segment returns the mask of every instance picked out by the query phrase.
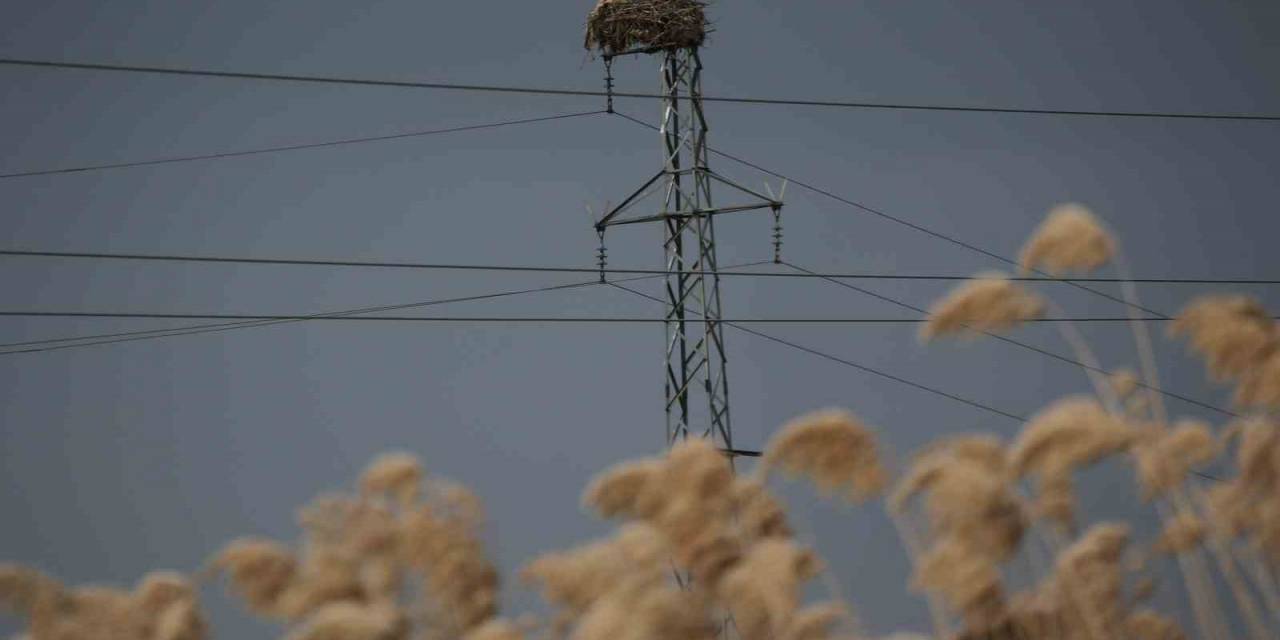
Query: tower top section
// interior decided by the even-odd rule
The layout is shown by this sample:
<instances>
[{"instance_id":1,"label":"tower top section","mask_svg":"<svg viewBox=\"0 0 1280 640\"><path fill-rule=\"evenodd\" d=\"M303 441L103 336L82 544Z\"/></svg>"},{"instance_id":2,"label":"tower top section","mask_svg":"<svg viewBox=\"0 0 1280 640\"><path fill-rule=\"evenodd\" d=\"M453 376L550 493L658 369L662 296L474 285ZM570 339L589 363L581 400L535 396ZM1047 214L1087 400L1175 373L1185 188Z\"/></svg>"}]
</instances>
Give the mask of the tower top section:
<instances>
[{"instance_id":1,"label":"tower top section","mask_svg":"<svg viewBox=\"0 0 1280 640\"><path fill-rule=\"evenodd\" d=\"M701 47L709 32L705 0L600 0L588 17L585 44L586 49L598 51L607 58L634 53L655 53L668 50Z\"/></svg>"}]
</instances>

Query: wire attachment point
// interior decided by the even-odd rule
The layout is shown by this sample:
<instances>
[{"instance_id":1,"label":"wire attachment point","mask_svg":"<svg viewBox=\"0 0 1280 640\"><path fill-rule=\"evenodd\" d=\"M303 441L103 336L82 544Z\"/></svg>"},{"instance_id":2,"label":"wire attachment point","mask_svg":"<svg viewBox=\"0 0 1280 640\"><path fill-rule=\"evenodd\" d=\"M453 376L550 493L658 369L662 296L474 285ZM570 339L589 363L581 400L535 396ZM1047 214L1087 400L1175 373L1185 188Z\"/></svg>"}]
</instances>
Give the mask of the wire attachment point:
<instances>
[{"instance_id":1,"label":"wire attachment point","mask_svg":"<svg viewBox=\"0 0 1280 640\"><path fill-rule=\"evenodd\" d=\"M781 220L781 214L782 210L781 206L774 205L772 209L774 220L773 234L774 260L774 264L782 264L783 227Z\"/></svg>"},{"instance_id":2,"label":"wire attachment point","mask_svg":"<svg viewBox=\"0 0 1280 640\"><path fill-rule=\"evenodd\" d=\"M606 112L610 114L615 113L614 106L614 78L612 70L613 66L613 58L610 56L605 56L604 61L606 72L606 91L607 101Z\"/></svg>"},{"instance_id":3,"label":"wire attachment point","mask_svg":"<svg viewBox=\"0 0 1280 640\"><path fill-rule=\"evenodd\" d=\"M597 259L599 270L599 282L603 284L607 282L606 276L607 264L607 248L605 242L605 231L601 229L596 232L599 239L599 246L597 252Z\"/></svg>"}]
</instances>

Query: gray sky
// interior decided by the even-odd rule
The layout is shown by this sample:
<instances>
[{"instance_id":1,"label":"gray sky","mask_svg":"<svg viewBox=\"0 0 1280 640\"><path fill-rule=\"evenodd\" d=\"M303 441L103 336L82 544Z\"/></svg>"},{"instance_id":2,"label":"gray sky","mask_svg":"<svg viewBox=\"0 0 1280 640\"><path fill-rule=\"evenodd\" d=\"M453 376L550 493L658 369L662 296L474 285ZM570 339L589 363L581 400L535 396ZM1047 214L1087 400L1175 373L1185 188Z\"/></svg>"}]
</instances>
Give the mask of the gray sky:
<instances>
[{"instance_id":1,"label":"gray sky","mask_svg":"<svg viewBox=\"0 0 1280 640\"><path fill-rule=\"evenodd\" d=\"M151 567L190 569L236 534L293 537L292 511L317 492L346 485L376 452L403 447L422 454L431 470L474 486L490 508L489 543L505 574L541 551L570 544L607 530L578 509L579 490L591 475L616 460L658 451L663 441L661 326L323 324L283 326L0 358L0 557L39 566L69 581L130 583ZM658 136L618 118L592 117L496 130L215 161L0 180L4 248L591 266L595 247L584 206L619 200L659 168ZM714 146L1000 254L1013 254L1047 208L1066 199L1089 203L1118 231L1138 276L1278 278L1276 203L1280 126L1273 124L845 110L709 105ZM723 0L714 9L717 31L704 54L708 94L1084 109L1280 113L1274 61L1280 58L1280 6L1273 2L1105 1L1058 3L869 0L850 2ZM0 11L0 56L377 78L599 88L603 70L581 50L581 25L590 2L254 1L8 0ZM0 67L0 173L379 135L595 109L600 100L295 84ZM468 274L284 267L115 263L4 258L0 275L5 309L307 313L574 282L575 275ZM790 416L825 406L846 406L880 428L887 445L901 455L942 434L978 427L1011 436L1017 423L740 333L727 334L736 441L754 449ZM771 333L1019 414L1086 387L1081 371L1002 344L920 347L910 326L778 326ZM963 274L1000 265L978 255L793 187L787 197L785 256L804 267L832 270ZM835 507L788 486L795 518L828 559L870 629L924 628L924 607L905 591L906 559L880 509ZM901 310L824 282L731 279L724 286L727 317L900 316ZM437 308L435 314L658 316L655 305L602 287ZM0 342L171 326L173 322L0 318ZM769 258L769 220L760 216L725 219L718 227L722 265ZM1197 399L1227 402L1178 345L1160 341L1164 386ZM1096 517L1140 514L1123 471L1104 469L1084 481ZM658 228L612 233L613 265L654 268L662 263ZM210 587L206 597L221 638L268 638L274 634ZM1086 329L1110 367L1132 364L1133 348L1120 325ZM1063 287L1048 290L1072 315L1119 315L1122 307ZM1207 287L1152 285L1141 290L1148 306L1169 313ZM869 283L868 287L922 306L946 289L941 283ZM618 63L621 89L656 89L655 59ZM1017 337L1058 352L1067 350L1047 328L1030 328ZM621 100L618 107L653 122L658 116L652 101ZM718 160L714 167L755 187L765 176ZM529 592L508 584L509 610L534 607ZM1280 309L1277 287L1245 287L1273 306ZM1220 419L1191 405L1173 403L1175 413Z\"/></svg>"}]
</instances>

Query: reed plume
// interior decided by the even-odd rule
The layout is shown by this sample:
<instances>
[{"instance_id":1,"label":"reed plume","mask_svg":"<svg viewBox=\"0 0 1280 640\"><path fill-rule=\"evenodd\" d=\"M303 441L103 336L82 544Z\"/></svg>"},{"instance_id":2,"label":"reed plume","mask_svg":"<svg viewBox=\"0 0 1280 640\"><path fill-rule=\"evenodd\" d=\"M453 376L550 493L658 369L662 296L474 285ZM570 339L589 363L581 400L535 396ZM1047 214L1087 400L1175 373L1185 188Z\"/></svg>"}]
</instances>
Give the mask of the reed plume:
<instances>
[{"instance_id":1,"label":"reed plume","mask_svg":"<svg viewBox=\"0 0 1280 640\"><path fill-rule=\"evenodd\" d=\"M1075 397L1058 401L1031 418L1010 448L1011 470L1020 477L1034 472L1049 475L1057 472L1074 470L1126 449L1137 437L1134 429L1118 418L1110 414L1093 398Z\"/></svg>"},{"instance_id":2,"label":"reed plume","mask_svg":"<svg viewBox=\"0 0 1280 640\"><path fill-rule=\"evenodd\" d=\"M922 555L911 582L916 588L934 592L941 596L950 609L963 615L966 629L976 632L991 630L1004 618L1006 607L1005 592L999 567L991 557L957 537L944 537Z\"/></svg>"},{"instance_id":3,"label":"reed plume","mask_svg":"<svg viewBox=\"0 0 1280 640\"><path fill-rule=\"evenodd\" d=\"M824 491L833 492L839 491L850 500L860 502L880 494L886 483L886 474L881 462L873 432L851 414L840 410L826 410L802 416L785 425L770 441L764 453L761 469L765 474L774 469L780 469L790 474L806 476Z\"/></svg>"},{"instance_id":4,"label":"reed plume","mask_svg":"<svg viewBox=\"0 0 1280 640\"><path fill-rule=\"evenodd\" d=\"M805 607L795 613L789 625L779 637L779 640L827 640L831 638L835 628L850 617L849 613L845 606L837 602L825 602Z\"/></svg>"},{"instance_id":5,"label":"reed plume","mask_svg":"<svg viewBox=\"0 0 1280 640\"><path fill-rule=\"evenodd\" d=\"M1059 400L1029 420L1010 449L1010 469L1017 478L1032 476L1037 480L1039 492L1036 514L1069 529L1074 525L1075 497L1071 475L1076 470L1097 462L1105 457L1126 451L1137 437L1137 431L1117 417L1109 413L1093 398L1078 397Z\"/></svg>"},{"instance_id":6,"label":"reed plume","mask_svg":"<svg viewBox=\"0 0 1280 640\"><path fill-rule=\"evenodd\" d=\"M717 595L733 615L743 640L767 640L784 637L788 628L793 625L800 605L800 587L820 572L821 564L815 554L781 538L760 541L726 574L717 587Z\"/></svg>"},{"instance_id":7,"label":"reed plume","mask_svg":"<svg viewBox=\"0 0 1280 640\"><path fill-rule=\"evenodd\" d=\"M1218 456L1220 449L1209 424L1190 420L1179 422L1172 430L1153 425L1144 426L1138 430L1132 451L1143 496L1147 499L1166 495L1183 484L1193 470L1210 462Z\"/></svg>"},{"instance_id":8,"label":"reed plume","mask_svg":"<svg viewBox=\"0 0 1280 640\"><path fill-rule=\"evenodd\" d=\"M275 617L279 615L279 602L283 593L293 584L298 571L298 562L291 550L279 543L261 538L242 538L233 541L214 557L210 569L228 574L233 592L254 612L262 616Z\"/></svg>"},{"instance_id":9,"label":"reed plume","mask_svg":"<svg viewBox=\"0 0 1280 640\"><path fill-rule=\"evenodd\" d=\"M1192 350L1204 359L1214 379L1221 381L1236 380L1262 365L1270 355L1280 348L1280 338L1275 325L1259 302L1249 297L1236 295L1218 295L1198 298L1185 308L1170 327L1171 336L1187 336Z\"/></svg>"},{"instance_id":10,"label":"reed plume","mask_svg":"<svg viewBox=\"0 0 1280 640\"><path fill-rule=\"evenodd\" d=\"M294 630L287 636L287 640L407 640L410 628L406 616L395 607L386 605L363 605L351 602L336 602L323 606L300 627Z\"/></svg>"},{"instance_id":11,"label":"reed plume","mask_svg":"<svg viewBox=\"0 0 1280 640\"><path fill-rule=\"evenodd\" d=\"M1060 554L1056 561L1055 582L1069 608L1098 639L1120 637L1127 617L1121 569L1121 557L1129 542L1130 532L1128 526L1118 523L1103 523L1093 527Z\"/></svg>"},{"instance_id":12,"label":"reed plume","mask_svg":"<svg viewBox=\"0 0 1280 640\"><path fill-rule=\"evenodd\" d=\"M890 509L904 512L912 499L921 496L932 542L917 563L912 582L914 586L941 599L952 612L960 614L964 621L964 637L978 637L995 632L1008 619L1008 607L1000 564L1016 553L1027 526L1026 509L1009 481L1007 455L1002 444L994 438L982 436L957 436L932 444L917 456L896 487L890 499Z\"/></svg>"},{"instance_id":13,"label":"reed plume","mask_svg":"<svg viewBox=\"0 0 1280 640\"><path fill-rule=\"evenodd\" d=\"M745 479L735 479L732 496L738 521L738 526L745 541L754 542L762 539L775 537L790 538L793 532L787 520L785 508L779 499L773 495L763 483L757 480Z\"/></svg>"},{"instance_id":14,"label":"reed plume","mask_svg":"<svg viewBox=\"0 0 1280 640\"><path fill-rule=\"evenodd\" d=\"M929 309L929 317L920 330L920 338L926 342L941 336L966 335L971 337L978 334L999 332L1013 328L1027 321L1042 317L1046 304L1038 295L1010 280L1004 273L986 271L961 285Z\"/></svg>"},{"instance_id":15,"label":"reed plume","mask_svg":"<svg viewBox=\"0 0 1280 640\"><path fill-rule=\"evenodd\" d=\"M666 543L656 529L647 524L633 523L625 526L613 537L566 551L549 553L535 559L521 571L522 580L539 586L545 600L563 610L567 618L581 617L603 596L620 583L622 577L627 576L634 580L657 583L663 581L665 560L668 552Z\"/></svg>"},{"instance_id":16,"label":"reed plume","mask_svg":"<svg viewBox=\"0 0 1280 640\"><path fill-rule=\"evenodd\" d=\"M362 474L358 482L360 490L365 496L374 496L381 494L394 496L402 505L410 505L418 500L424 475L422 464L414 455L402 452L384 454L373 461Z\"/></svg>"},{"instance_id":17,"label":"reed plume","mask_svg":"<svg viewBox=\"0 0 1280 640\"><path fill-rule=\"evenodd\" d=\"M1181 627L1174 621L1150 609L1143 609L1130 614L1125 623L1124 631L1128 637L1134 640L1186 640L1187 636Z\"/></svg>"},{"instance_id":18,"label":"reed plume","mask_svg":"<svg viewBox=\"0 0 1280 640\"><path fill-rule=\"evenodd\" d=\"M1019 257L1020 270L1025 274L1034 271L1045 271L1053 275L1061 275L1071 272L1089 272L1101 267L1110 261L1116 254L1116 243L1094 214L1080 204L1064 204L1052 209L1048 215L1023 248Z\"/></svg>"},{"instance_id":19,"label":"reed plume","mask_svg":"<svg viewBox=\"0 0 1280 640\"><path fill-rule=\"evenodd\" d=\"M1207 534L1207 525L1201 517L1194 513L1184 511L1179 513L1167 520L1156 546L1160 552L1173 554L1186 552L1196 548L1203 542Z\"/></svg>"},{"instance_id":20,"label":"reed plume","mask_svg":"<svg viewBox=\"0 0 1280 640\"><path fill-rule=\"evenodd\" d=\"M101 586L67 587L58 581L35 570L14 565L0 565L0 605L26 618L30 640L205 640L208 636L207 625L193 586L188 577L172 572L154 572L144 576L132 590Z\"/></svg>"},{"instance_id":21,"label":"reed plume","mask_svg":"<svg viewBox=\"0 0 1280 640\"><path fill-rule=\"evenodd\" d=\"M516 624L504 619L493 619L470 631L462 640L524 640L525 632Z\"/></svg>"}]
</instances>

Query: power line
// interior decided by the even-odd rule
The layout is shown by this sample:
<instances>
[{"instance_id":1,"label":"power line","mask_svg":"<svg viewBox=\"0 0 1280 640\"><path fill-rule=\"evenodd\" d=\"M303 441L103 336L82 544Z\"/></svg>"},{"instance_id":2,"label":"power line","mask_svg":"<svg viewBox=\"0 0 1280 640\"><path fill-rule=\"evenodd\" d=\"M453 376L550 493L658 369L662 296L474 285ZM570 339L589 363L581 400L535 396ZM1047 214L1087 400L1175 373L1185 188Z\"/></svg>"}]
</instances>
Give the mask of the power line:
<instances>
[{"instance_id":1,"label":"power line","mask_svg":"<svg viewBox=\"0 0 1280 640\"><path fill-rule=\"evenodd\" d=\"M0 179L76 173L110 169L156 165L249 156L264 154L396 140L452 133L492 129L510 126L560 120L605 113L597 110L523 119L387 135L344 139L310 143L188 156L153 159L74 167L28 171L0 174Z\"/></svg>"},{"instance_id":2,"label":"power line","mask_svg":"<svg viewBox=\"0 0 1280 640\"><path fill-rule=\"evenodd\" d=\"M469 296L433 300L403 304L368 307L302 316L284 317L161 329L143 332L128 332L121 334L107 334L77 338L65 338L0 345L1 348L39 344L50 345L0 352L0 356L53 351L83 347L95 346L162 338L210 333L306 321L323 320L368 314L498 298L594 286L600 284L597 280ZM74 340L79 342L66 344Z\"/></svg>"},{"instance_id":3,"label":"power line","mask_svg":"<svg viewBox=\"0 0 1280 640\"><path fill-rule=\"evenodd\" d=\"M982 331L986 336L1050 358L1088 370L1108 375L1113 373L1069 357L994 332ZM881 294L835 279L825 279L835 284L908 310L927 315L931 315L927 309L921 308L891 297ZM1165 396L1233 417L1239 417L1236 413L1220 407L1157 387L1151 386L1144 382L1139 382L1139 386L1149 389ZM782 262L786 267L805 273L815 273L811 271L788 262ZM1073 319L1055 319L1060 322L1077 322ZM1101 319L1083 319L1084 322L1097 321ZM923 322L928 319L919 319Z\"/></svg>"},{"instance_id":4,"label":"power line","mask_svg":"<svg viewBox=\"0 0 1280 640\"><path fill-rule=\"evenodd\" d=\"M746 333L813 355L880 377L936 395L999 415L1020 421L1025 421L1026 417L1009 412L926 385L919 383L846 359L836 356L790 341L737 324L732 321L719 320L724 324ZM662 299L610 281L611 286L644 298L663 303Z\"/></svg>"},{"instance_id":5,"label":"power line","mask_svg":"<svg viewBox=\"0 0 1280 640\"><path fill-rule=\"evenodd\" d=\"M330 76L226 71L186 68L110 64L10 58L0 58L0 64L28 67L159 74L168 75L308 83L501 93L606 98L611 96L617 98L664 99L660 94L636 92L609 92L590 90L370 79ZM1018 108L909 103L893 103L839 100L765 98L747 97L717 97L703 96L702 101L734 104L944 112L1067 116L1119 118L1146 118L1269 122L1280 121L1280 116L1260 114L1192 113L1139 111Z\"/></svg>"},{"instance_id":6,"label":"power line","mask_svg":"<svg viewBox=\"0 0 1280 640\"><path fill-rule=\"evenodd\" d=\"M598 279L583 282L502 292L403 304L359 308L297 317L288 319L254 320L203 324L139 331L106 333L73 337L65 337L0 344L0 349L19 347L34 347L38 345L57 345L10 351L0 351L0 356L21 353L31 353L171 337L212 333L280 324L353 316L463 302L475 301L599 285ZM752 262L725 267L729 270L759 266L765 262ZM659 276L646 275L623 279L618 282L628 282L653 279Z\"/></svg>"},{"instance_id":7,"label":"power line","mask_svg":"<svg viewBox=\"0 0 1280 640\"><path fill-rule=\"evenodd\" d=\"M1021 266L1016 260L987 250L949 235L931 229L883 211L838 195L830 191L766 168L760 165L722 151L709 147L710 152L777 178L786 180L802 188L879 217L1015 267ZM1144 306L1132 303L1124 299L1070 280L1061 280L1070 286L1141 311L1150 315L1169 320L1169 316ZM617 115L629 121L652 130L659 130L654 125L615 110ZM1037 269L1031 270L1040 276L1051 277L1049 274Z\"/></svg>"},{"instance_id":8,"label":"power line","mask_svg":"<svg viewBox=\"0 0 1280 640\"><path fill-rule=\"evenodd\" d=\"M0 250L0 256L142 261L333 267L510 272L568 273L601 273L600 268L514 265L459 264L382 261L265 258L159 254L14 250ZM846 273L818 273L805 271L801 273L759 272L735 272L721 271L718 275L725 277L747 277L793 279L841 279L864 280L943 281L967 281L973 276L946 274ZM1207 284L1230 285L1280 285L1280 280L1268 279L1240 279L1180 278L1162 277L1158 278L1136 278L1127 281L1140 284ZM1117 278L1091 277L1074 277L1008 276L1012 281L1055 283L1121 283L1127 280ZM617 275L665 275L667 271L651 269L606 268L603 273Z\"/></svg>"},{"instance_id":9,"label":"power line","mask_svg":"<svg viewBox=\"0 0 1280 640\"><path fill-rule=\"evenodd\" d=\"M988 404L976 401L895 375L788 340L745 327L735 325L727 321L721 321L727 325L754 336L867 373L941 397L1023 423L1028 422L1028 417L1000 409ZM661 299L630 288L611 282L610 285L638 296L661 303L666 303ZM1193 474L1212 481L1221 481L1221 479L1212 475L1193 470ZM752 457L760 456L761 452L745 450L737 454Z\"/></svg>"},{"instance_id":10,"label":"power line","mask_svg":"<svg viewBox=\"0 0 1280 640\"><path fill-rule=\"evenodd\" d=\"M197 313L155 312L47 311L43 310L0 310L0 317L96 318L101 319L207 319L230 320L329 320L374 322L497 323L659 323L668 322L664 318L650 317L568 316L396 316L320 317L304 314ZM923 318L844 318L801 317L797 318L743 318L721 321L749 324L921 324L929 321ZM1115 323L1130 322L1129 318L1086 317L1082 318L1049 318L1029 319L1026 323Z\"/></svg>"}]
</instances>

